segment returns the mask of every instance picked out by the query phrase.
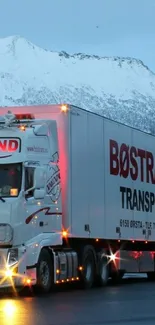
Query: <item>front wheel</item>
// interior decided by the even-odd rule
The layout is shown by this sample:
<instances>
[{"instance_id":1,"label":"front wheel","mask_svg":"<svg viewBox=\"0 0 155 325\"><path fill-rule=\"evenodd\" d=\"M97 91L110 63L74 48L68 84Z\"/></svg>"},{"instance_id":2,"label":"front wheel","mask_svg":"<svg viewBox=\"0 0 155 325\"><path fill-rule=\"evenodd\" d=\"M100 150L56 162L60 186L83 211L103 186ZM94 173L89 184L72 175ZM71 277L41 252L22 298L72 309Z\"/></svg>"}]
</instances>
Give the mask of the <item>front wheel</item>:
<instances>
[{"instance_id":1,"label":"front wheel","mask_svg":"<svg viewBox=\"0 0 155 325\"><path fill-rule=\"evenodd\" d=\"M52 259L48 251L49 250L43 249L42 250L40 254L38 263L37 268L37 283L36 287L39 292L43 293L47 293L50 291L53 284L53 268Z\"/></svg>"}]
</instances>

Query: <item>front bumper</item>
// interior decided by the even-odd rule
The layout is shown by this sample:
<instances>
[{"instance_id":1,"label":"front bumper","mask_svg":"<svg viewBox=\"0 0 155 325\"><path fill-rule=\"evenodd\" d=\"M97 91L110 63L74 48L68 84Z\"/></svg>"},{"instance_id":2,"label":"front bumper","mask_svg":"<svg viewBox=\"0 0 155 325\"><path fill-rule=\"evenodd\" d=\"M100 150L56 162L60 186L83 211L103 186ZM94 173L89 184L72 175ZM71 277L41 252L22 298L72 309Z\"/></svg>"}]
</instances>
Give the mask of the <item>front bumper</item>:
<instances>
[{"instance_id":1,"label":"front bumper","mask_svg":"<svg viewBox=\"0 0 155 325\"><path fill-rule=\"evenodd\" d=\"M24 274L20 273L20 270L18 270L18 266L15 270L8 268L1 269L0 274L0 289L5 288L13 287L14 288L19 287L30 286L34 286L36 283L36 269L27 270Z\"/></svg>"},{"instance_id":2,"label":"front bumper","mask_svg":"<svg viewBox=\"0 0 155 325\"><path fill-rule=\"evenodd\" d=\"M0 289L12 287L14 288L19 287L28 286L32 286L36 284L36 268L27 269L26 266L26 259L23 253L21 255L20 249L19 247L18 252L18 258L12 263L11 264L8 258L10 252L6 249L0 249Z\"/></svg>"}]
</instances>

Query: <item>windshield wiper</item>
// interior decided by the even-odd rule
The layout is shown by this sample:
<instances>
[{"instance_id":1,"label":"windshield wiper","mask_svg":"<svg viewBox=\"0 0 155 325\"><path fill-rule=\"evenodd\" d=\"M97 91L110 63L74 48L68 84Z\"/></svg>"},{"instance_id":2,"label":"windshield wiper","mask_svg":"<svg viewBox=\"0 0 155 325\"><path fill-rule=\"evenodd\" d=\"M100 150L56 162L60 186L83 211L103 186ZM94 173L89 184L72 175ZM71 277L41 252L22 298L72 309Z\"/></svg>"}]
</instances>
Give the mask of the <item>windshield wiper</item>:
<instances>
[{"instance_id":1,"label":"windshield wiper","mask_svg":"<svg viewBox=\"0 0 155 325\"><path fill-rule=\"evenodd\" d=\"M0 196L0 200L3 202L5 202L5 199L4 198Z\"/></svg>"}]
</instances>

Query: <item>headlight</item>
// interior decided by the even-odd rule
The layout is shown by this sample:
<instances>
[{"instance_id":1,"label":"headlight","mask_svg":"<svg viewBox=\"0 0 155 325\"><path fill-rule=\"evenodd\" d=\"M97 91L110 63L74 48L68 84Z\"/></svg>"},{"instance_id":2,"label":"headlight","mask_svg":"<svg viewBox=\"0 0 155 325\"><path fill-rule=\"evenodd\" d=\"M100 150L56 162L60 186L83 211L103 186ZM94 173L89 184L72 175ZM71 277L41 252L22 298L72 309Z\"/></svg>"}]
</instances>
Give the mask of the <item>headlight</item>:
<instances>
[{"instance_id":1,"label":"headlight","mask_svg":"<svg viewBox=\"0 0 155 325\"><path fill-rule=\"evenodd\" d=\"M8 253L7 260L7 265L9 266L13 266L18 263L18 248L13 248L15 249L10 249Z\"/></svg>"},{"instance_id":2,"label":"headlight","mask_svg":"<svg viewBox=\"0 0 155 325\"><path fill-rule=\"evenodd\" d=\"M4 245L5 244L10 244L11 240L12 242L13 236L13 231L12 227L8 224L0 224L0 244Z\"/></svg>"}]
</instances>

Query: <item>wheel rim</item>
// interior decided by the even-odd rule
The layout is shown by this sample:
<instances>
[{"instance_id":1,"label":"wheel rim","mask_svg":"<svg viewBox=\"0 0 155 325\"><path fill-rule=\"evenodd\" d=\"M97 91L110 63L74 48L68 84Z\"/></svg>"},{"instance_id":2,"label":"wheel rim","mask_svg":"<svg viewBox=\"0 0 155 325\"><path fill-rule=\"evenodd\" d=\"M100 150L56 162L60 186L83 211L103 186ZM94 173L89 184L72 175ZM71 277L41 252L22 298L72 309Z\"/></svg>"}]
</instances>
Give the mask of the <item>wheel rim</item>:
<instances>
[{"instance_id":1,"label":"wheel rim","mask_svg":"<svg viewBox=\"0 0 155 325\"><path fill-rule=\"evenodd\" d=\"M43 261L42 261L40 265L40 275L41 285L42 283L43 287L47 287L49 283L50 276L50 272L49 267L47 262Z\"/></svg>"},{"instance_id":2,"label":"wheel rim","mask_svg":"<svg viewBox=\"0 0 155 325\"><path fill-rule=\"evenodd\" d=\"M105 281L107 278L107 267L105 263L103 261L101 268L100 274L103 281Z\"/></svg>"},{"instance_id":3,"label":"wheel rim","mask_svg":"<svg viewBox=\"0 0 155 325\"><path fill-rule=\"evenodd\" d=\"M86 266L86 268L85 277L87 281L90 281L92 273L92 267L90 263L89 262Z\"/></svg>"}]
</instances>

